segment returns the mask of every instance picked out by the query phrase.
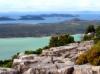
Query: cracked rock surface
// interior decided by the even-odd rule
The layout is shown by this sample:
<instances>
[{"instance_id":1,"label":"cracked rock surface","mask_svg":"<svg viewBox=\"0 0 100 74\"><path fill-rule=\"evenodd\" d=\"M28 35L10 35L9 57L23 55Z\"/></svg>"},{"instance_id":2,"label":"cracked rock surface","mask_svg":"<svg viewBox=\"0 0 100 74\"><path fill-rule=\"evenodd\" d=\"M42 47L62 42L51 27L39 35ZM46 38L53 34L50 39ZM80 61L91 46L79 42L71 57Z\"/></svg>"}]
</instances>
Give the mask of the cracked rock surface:
<instances>
[{"instance_id":1,"label":"cracked rock surface","mask_svg":"<svg viewBox=\"0 0 100 74\"><path fill-rule=\"evenodd\" d=\"M13 64L13 69L18 71L20 73L14 73L11 71L9 71L13 73L6 73L6 74L95 74L100 74L100 66L93 66L88 64L82 65L75 65L75 63L74 63L77 57L81 54L85 52L93 46L94 42L92 40L90 41L86 41L79 43L72 43L65 46L55 47L53 47L49 49L43 50L42 54L40 55L36 55L32 54L28 55L22 54L24 55L19 55L18 58L14 59ZM4 72L0 74L5 74Z\"/></svg>"}]
</instances>

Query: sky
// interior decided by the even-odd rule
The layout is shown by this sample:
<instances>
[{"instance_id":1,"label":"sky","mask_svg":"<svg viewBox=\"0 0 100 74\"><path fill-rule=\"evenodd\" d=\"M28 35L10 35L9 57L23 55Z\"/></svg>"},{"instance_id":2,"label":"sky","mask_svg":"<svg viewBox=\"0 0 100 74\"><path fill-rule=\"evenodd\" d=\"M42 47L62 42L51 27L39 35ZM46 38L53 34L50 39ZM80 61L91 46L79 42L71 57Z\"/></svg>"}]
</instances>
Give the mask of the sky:
<instances>
[{"instance_id":1,"label":"sky","mask_svg":"<svg viewBox=\"0 0 100 74\"><path fill-rule=\"evenodd\" d=\"M41 11L100 11L100 0L0 0L0 12L4 12L17 11L32 11L36 12Z\"/></svg>"}]
</instances>

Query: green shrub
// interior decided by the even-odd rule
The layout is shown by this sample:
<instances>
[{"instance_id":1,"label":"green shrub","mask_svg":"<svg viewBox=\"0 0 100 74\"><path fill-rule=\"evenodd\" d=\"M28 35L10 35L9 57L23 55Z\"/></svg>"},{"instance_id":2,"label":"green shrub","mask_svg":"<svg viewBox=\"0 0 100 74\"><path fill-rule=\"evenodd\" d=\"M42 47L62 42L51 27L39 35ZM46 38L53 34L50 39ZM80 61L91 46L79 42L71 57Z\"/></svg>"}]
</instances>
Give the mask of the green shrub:
<instances>
[{"instance_id":1,"label":"green shrub","mask_svg":"<svg viewBox=\"0 0 100 74\"><path fill-rule=\"evenodd\" d=\"M58 36L54 36L56 37L51 37L49 45L51 47L59 46L59 42L58 44L59 41Z\"/></svg>"},{"instance_id":2,"label":"green shrub","mask_svg":"<svg viewBox=\"0 0 100 74\"><path fill-rule=\"evenodd\" d=\"M83 40L83 41L92 40L94 36L88 35L84 35Z\"/></svg>"},{"instance_id":3,"label":"green shrub","mask_svg":"<svg viewBox=\"0 0 100 74\"><path fill-rule=\"evenodd\" d=\"M33 54L35 52L31 50L28 51L28 50L23 53L28 54Z\"/></svg>"},{"instance_id":4,"label":"green shrub","mask_svg":"<svg viewBox=\"0 0 100 74\"><path fill-rule=\"evenodd\" d=\"M36 50L35 53L37 54L41 54L43 49L40 48Z\"/></svg>"},{"instance_id":5,"label":"green shrub","mask_svg":"<svg viewBox=\"0 0 100 74\"><path fill-rule=\"evenodd\" d=\"M11 59L7 60L2 61L1 59L0 63L0 67L4 67L11 68L12 67L12 63L13 63Z\"/></svg>"},{"instance_id":6,"label":"green shrub","mask_svg":"<svg viewBox=\"0 0 100 74\"><path fill-rule=\"evenodd\" d=\"M51 48L48 46L46 46L42 48L45 49L43 50Z\"/></svg>"},{"instance_id":7,"label":"green shrub","mask_svg":"<svg viewBox=\"0 0 100 74\"><path fill-rule=\"evenodd\" d=\"M65 34L63 35L51 37L49 45L49 47L52 47L63 46L67 44L75 42L74 41L74 37L73 37L68 34Z\"/></svg>"},{"instance_id":8,"label":"green shrub","mask_svg":"<svg viewBox=\"0 0 100 74\"><path fill-rule=\"evenodd\" d=\"M16 59L19 54L20 53L18 53L12 56L12 61L15 57Z\"/></svg>"},{"instance_id":9,"label":"green shrub","mask_svg":"<svg viewBox=\"0 0 100 74\"><path fill-rule=\"evenodd\" d=\"M97 26L96 31L96 35L94 40L96 44L100 39L100 26Z\"/></svg>"},{"instance_id":10,"label":"green shrub","mask_svg":"<svg viewBox=\"0 0 100 74\"><path fill-rule=\"evenodd\" d=\"M89 25L86 30L84 37L83 36L83 41L91 40L94 39L96 30L94 26L95 25ZM88 33L91 33L91 35L88 35Z\"/></svg>"},{"instance_id":11,"label":"green shrub","mask_svg":"<svg viewBox=\"0 0 100 74\"><path fill-rule=\"evenodd\" d=\"M95 29L94 25L89 25L86 30L85 34L91 33L95 33Z\"/></svg>"},{"instance_id":12,"label":"green shrub","mask_svg":"<svg viewBox=\"0 0 100 74\"><path fill-rule=\"evenodd\" d=\"M25 54L41 54L43 49L40 48L35 51L29 50L30 51L25 51Z\"/></svg>"}]
</instances>

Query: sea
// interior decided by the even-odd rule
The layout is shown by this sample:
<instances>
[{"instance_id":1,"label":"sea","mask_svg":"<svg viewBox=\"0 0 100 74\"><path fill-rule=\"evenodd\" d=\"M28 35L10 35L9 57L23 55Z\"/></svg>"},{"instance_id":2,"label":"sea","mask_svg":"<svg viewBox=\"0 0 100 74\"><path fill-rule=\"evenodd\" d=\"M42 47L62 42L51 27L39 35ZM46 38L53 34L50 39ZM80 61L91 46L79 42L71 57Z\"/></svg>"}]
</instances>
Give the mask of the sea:
<instances>
[{"instance_id":1,"label":"sea","mask_svg":"<svg viewBox=\"0 0 100 74\"><path fill-rule=\"evenodd\" d=\"M34 51L38 49L38 48L42 48L48 45L51 37L50 36L48 37L31 37L17 38L0 38L0 60L10 59L11 57L17 53L23 52L27 50L30 50L28 51L33 50ZM71 35L73 36L75 41L81 41L83 34L74 34L76 35Z\"/></svg>"},{"instance_id":2,"label":"sea","mask_svg":"<svg viewBox=\"0 0 100 74\"><path fill-rule=\"evenodd\" d=\"M74 17L66 17L68 16L64 17L61 16L57 17L44 17L43 16L44 20L6 20L0 21L0 24L7 24L5 23L16 24L14 23L18 24L20 23L21 24L30 24L34 25L42 23L56 23L62 22L68 20L75 19L73 18L78 18L82 20L100 20L100 14L88 14L84 13L86 14L71 14L76 16ZM19 17L23 15L21 14L5 14L7 15L3 14L0 14L0 17L4 16L9 17L16 19L21 18ZM32 14L30 15L34 15L36 14ZM44 24L42 24L42 25L43 25Z\"/></svg>"}]
</instances>

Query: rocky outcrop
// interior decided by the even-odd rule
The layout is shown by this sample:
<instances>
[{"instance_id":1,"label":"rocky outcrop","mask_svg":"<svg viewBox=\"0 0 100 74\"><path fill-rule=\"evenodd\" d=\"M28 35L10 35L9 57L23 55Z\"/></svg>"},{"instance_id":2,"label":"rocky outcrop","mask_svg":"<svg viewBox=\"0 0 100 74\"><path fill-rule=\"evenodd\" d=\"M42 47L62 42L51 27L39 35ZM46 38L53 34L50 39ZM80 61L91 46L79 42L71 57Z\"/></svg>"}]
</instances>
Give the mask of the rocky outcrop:
<instances>
[{"instance_id":1,"label":"rocky outcrop","mask_svg":"<svg viewBox=\"0 0 100 74\"><path fill-rule=\"evenodd\" d=\"M86 65L76 65L78 66L74 66L74 70L73 74L100 74L100 66L96 66Z\"/></svg>"},{"instance_id":2,"label":"rocky outcrop","mask_svg":"<svg viewBox=\"0 0 100 74\"><path fill-rule=\"evenodd\" d=\"M18 74L18 71L14 69L8 68L0 68L0 74Z\"/></svg>"},{"instance_id":3,"label":"rocky outcrop","mask_svg":"<svg viewBox=\"0 0 100 74\"><path fill-rule=\"evenodd\" d=\"M72 43L65 46L55 47L53 47L49 49L44 50L41 55L33 55L35 54L28 55L22 54L24 53L19 54L19 56L15 59L13 61L13 69L7 68L0 68L0 74L100 74L100 66L93 66L88 64L84 65L75 65L75 63L74 63L76 58L81 54L85 52L93 46L94 42L92 41L84 41L86 42L76 43Z\"/></svg>"},{"instance_id":4,"label":"rocky outcrop","mask_svg":"<svg viewBox=\"0 0 100 74\"><path fill-rule=\"evenodd\" d=\"M41 55L33 55L35 54L29 55L19 55L18 58L14 59L13 64L13 68L17 70L22 74L100 74L100 68L99 66L83 65L75 65L74 62L77 57L78 56L84 52L85 52L92 47L93 43L93 41L84 41L86 42L76 43L72 43L68 45L64 46L57 47L53 47L49 49L44 50Z\"/></svg>"},{"instance_id":5,"label":"rocky outcrop","mask_svg":"<svg viewBox=\"0 0 100 74\"><path fill-rule=\"evenodd\" d=\"M53 56L51 55L59 57L69 58L74 61L77 57L78 56L83 53L85 52L93 46L94 42L92 40L90 41L86 41L79 43L72 43L66 46L54 47L51 48L43 51L42 56Z\"/></svg>"},{"instance_id":6,"label":"rocky outcrop","mask_svg":"<svg viewBox=\"0 0 100 74\"><path fill-rule=\"evenodd\" d=\"M19 57L19 59L14 59L14 65L13 65L15 69L21 72L22 73L27 74L27 71L28 72L35 72L35 73L36 74L38 74L36 72L38 71L38 72L45 71L45 74L50 74L47 72L51 71L50 72L52 71L57 72L60 70L67 69L66 70L69 68L66 69L66 67L71 67L74 65L74 62L71 62L70 59L67 58L65 59L61 57L53 57L53 58L50 56L36 56L38 57L34 57L34 59L29 59L31 60L27 59L29 60L23 59L21 58L23 57ZM32 73L28 73L29 74L30 74Z\"/></svg>"},{"instance_id":7,"label":"rocky outcrop","mask_svg":"<svg viewBox=\"0 0 100 74\"><path fill-rule=\"evenodd\" d=\"M31 68L23 74L72 74L74 70L74 68L69 66L69 68L67 65L67 67L60 69L49 69L51 70L45 69L41 69L35 68L37 69Z\"/></svg>"}]
</instances>

